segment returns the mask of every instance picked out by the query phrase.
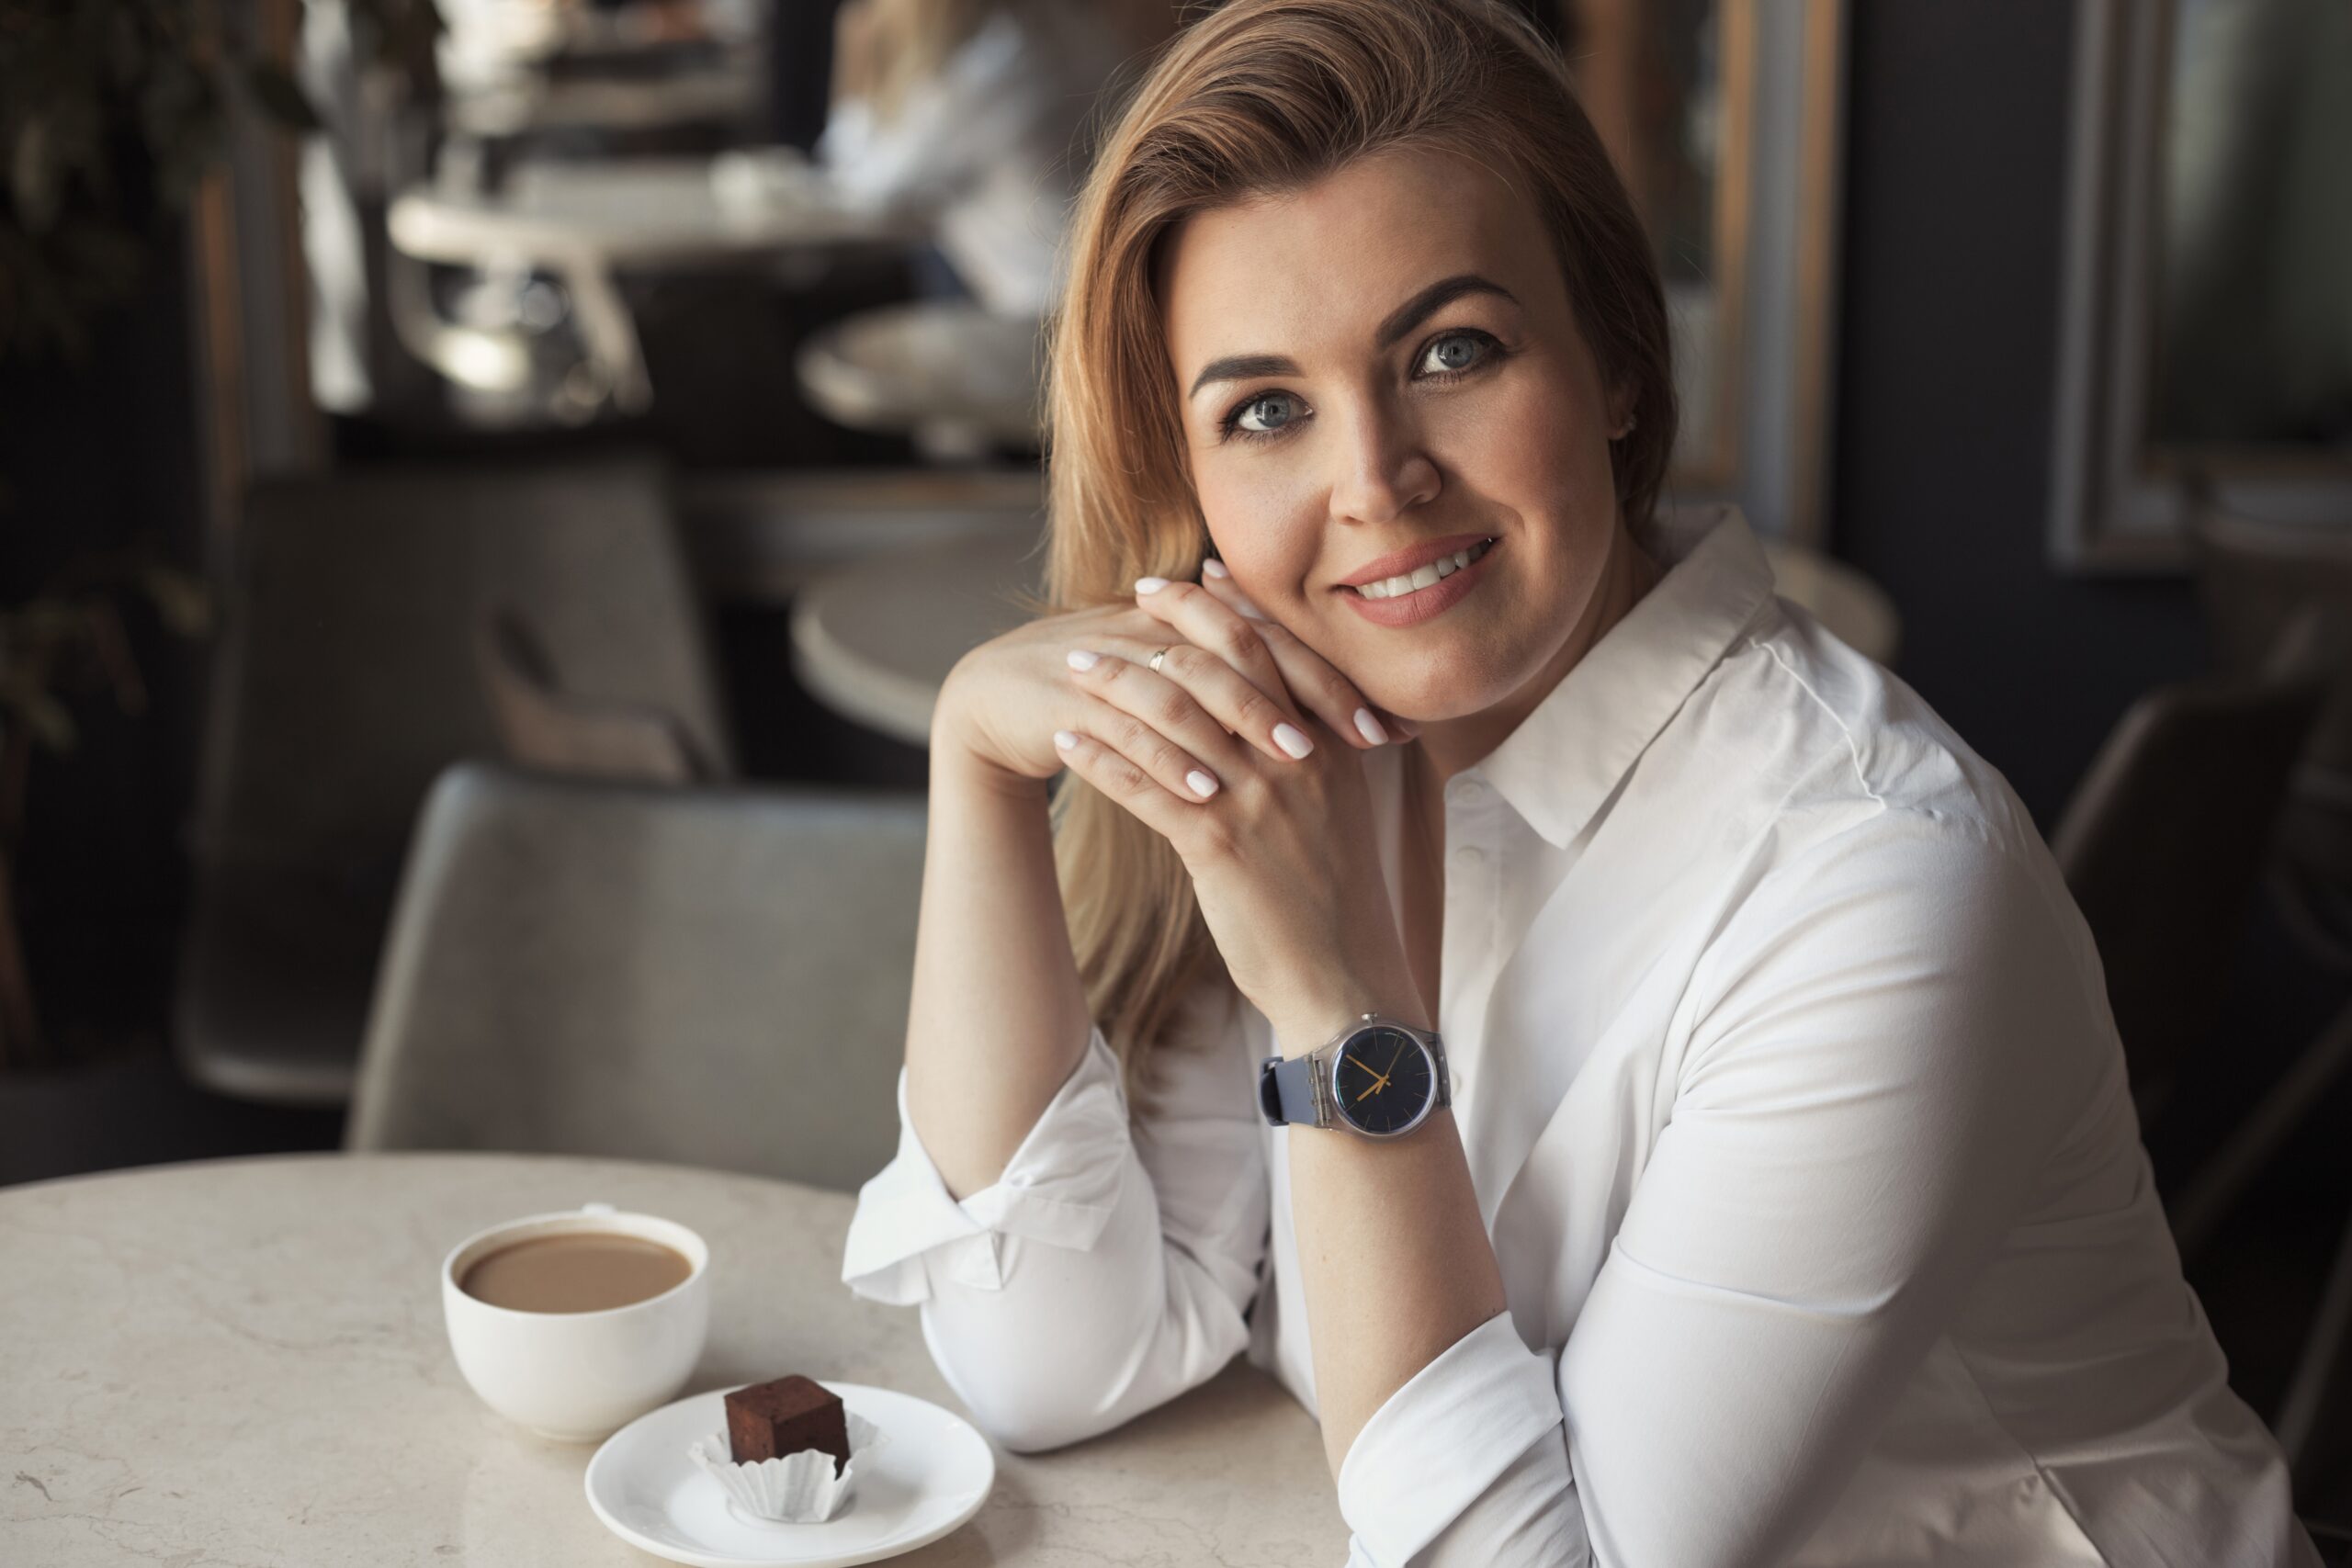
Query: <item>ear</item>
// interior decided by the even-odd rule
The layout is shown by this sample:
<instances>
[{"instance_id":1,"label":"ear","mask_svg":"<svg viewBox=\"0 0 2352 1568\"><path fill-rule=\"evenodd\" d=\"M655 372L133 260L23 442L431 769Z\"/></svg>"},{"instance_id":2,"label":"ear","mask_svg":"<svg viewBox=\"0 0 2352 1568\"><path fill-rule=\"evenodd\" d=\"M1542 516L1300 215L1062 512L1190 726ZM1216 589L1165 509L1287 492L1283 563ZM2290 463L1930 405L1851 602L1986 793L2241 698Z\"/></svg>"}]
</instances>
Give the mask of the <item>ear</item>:
<instances>
[{"instance_id":1,"label":"ear","mask_svg":"<svg viewBox=\"0 0 2352 1568\"><path fill-rule=\"evenodd\" d=\"M1611 441L1621 440L1632 433L1635 423L1634 410L1637 395L1634 386L1631 381L1621 381L1612 388L1608 400L1609 415L1609 436Z\"/></svg>"}]
</instances>

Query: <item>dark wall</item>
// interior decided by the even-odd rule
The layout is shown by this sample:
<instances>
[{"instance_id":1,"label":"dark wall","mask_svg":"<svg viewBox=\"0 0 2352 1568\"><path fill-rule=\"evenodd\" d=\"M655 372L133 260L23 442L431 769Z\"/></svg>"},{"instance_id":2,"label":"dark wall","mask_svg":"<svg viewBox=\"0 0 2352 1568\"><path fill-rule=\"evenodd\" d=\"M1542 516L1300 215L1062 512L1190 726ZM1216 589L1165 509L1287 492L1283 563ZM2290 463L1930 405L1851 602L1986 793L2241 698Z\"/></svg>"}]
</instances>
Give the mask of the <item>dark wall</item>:
<instances>
[{"instance_id":1,"label":"dark wall","mask_svg":"<svg viewBox=\"0 0 2352 1568\"><path fill-rule=\"evenodd\" d=\"M1833 547L1889 591L1905 618L1900 673L2008 779L2047 831L2104 735L2140 690L2199 671L2206 655L2192 592L2184 578L2131 581L2063 576L2051 568L2046 546L2074 7L2043 0L1864 0L1850 6L1845 277L1832 515Z\"/></svg>"},{"instance_id":2,"label":"dark wall","mask_svg":"<svg viewBox=\"0 0 2352 1568\"><path fill-rule=\"evenodd\" d=\"M15 869L17 912L41 1017L55 1047L86 1056L99 1041L158 1037L187 886L181 839L191 784L203 649L165 633L148 604L126 599L122 616L145 690L145 712L125 714L101 684L68 694L79 742L67 755L35 751L27 784L25 832ZM157 234L138 295L95 322L85 359L0 362L0 604L14 604L38 592L76 560L144 543L187 571L198 567L202 511L187 296L180 235Z\"/></svg>"}]
</instances>

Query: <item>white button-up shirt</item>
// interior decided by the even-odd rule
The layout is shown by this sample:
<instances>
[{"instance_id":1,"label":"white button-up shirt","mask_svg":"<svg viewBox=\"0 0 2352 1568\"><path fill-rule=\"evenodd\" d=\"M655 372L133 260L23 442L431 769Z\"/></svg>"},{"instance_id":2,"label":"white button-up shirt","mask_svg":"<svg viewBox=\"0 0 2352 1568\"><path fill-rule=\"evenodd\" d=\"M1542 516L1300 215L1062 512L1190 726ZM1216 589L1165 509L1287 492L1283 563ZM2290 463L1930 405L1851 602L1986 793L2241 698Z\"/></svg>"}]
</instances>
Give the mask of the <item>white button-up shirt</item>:
<instances>
[{"instance_id":1,"label":"white button-up shirt","mask_svg":"<svg viewBox=\"0 0 2352 1568\"><path fill-rule=\"evenodd\" d=\"M1781 599L1748 525L1721 511L1660 521L1643 540L1669 570L1487 760L1448 782L1440 1027L1455 1071L1454 1115L1510 1304L1397 1389L1354 1439L1338 1482L1354 1562L1708 1568L1730 1564L2315 1565L2275 1442L2226 1385L2223 1359L2182 1273L2143 1153L2094 942L2028 816L2006 784L1905 686ZM1262 1014L1204 991L1154 1053L1133 1114L1101 1032L994 1185L955 1201L909 1125L895 1159L863 1190L842 1274L862 1295L920 1306L943 1373L985 1427L1012 1448L1046 1448L1103 1431L1208 1378L1242 1349L1314 1409L1309 1327L1292 1226L1286 1139L1351 1134L1266 1128L1252 1094L1258 1062L1277 1051ZM1392 890L1403 824L1396 751L1365 752Z\"/></svg>"}]
</instances>

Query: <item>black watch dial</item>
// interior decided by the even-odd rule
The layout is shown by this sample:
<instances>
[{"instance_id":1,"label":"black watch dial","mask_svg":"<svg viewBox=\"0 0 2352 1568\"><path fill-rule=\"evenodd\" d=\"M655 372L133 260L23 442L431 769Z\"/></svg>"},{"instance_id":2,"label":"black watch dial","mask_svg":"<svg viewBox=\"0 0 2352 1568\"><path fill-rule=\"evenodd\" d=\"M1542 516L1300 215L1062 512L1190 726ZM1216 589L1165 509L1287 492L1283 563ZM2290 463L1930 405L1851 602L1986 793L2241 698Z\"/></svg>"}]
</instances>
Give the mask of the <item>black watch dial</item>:
<instances>
[{"instance_id":1,"label":"black watch dial","mask_svg":"<svg viewBox=\"0 0 2352 1568\"><path fill-rule=\"evenodd\" d=\"M1400 1133L1418 1120L1435 1096L1431 1056L1419 1040L1396 1029L1374 1027L1358 1032L1341 1045L1334 1060L1334 1099L1341 1117L1364 1132L1379 1134Z\"/></svg>"}]
</instances>

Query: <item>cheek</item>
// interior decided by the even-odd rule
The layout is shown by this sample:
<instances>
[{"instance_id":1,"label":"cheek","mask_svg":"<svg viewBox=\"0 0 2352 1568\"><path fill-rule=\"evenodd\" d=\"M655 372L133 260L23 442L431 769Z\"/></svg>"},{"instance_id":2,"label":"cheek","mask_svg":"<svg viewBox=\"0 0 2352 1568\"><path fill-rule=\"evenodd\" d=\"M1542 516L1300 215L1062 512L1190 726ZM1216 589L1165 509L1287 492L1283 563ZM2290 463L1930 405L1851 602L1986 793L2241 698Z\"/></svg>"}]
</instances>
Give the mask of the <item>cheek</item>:
<instances>
[{"instance_id":1,"label":"cheek","mask_svg":"<svg viewBox=\"0 0 2352 1568\"><path fill-rule=\"evenodd\" d=\"M1268 461L1250 473L1201 474L1196 480L1196 494L1213 542L1244 593L1264 608L1296 597L1302 581L1316 563L1324 513L1318 493L1308 477Z\"/></svg>"},{"instance_id":2,"label":"cheek","mask_svg":"<svg viewBox=\"0 0 2352 1568\"><path fill-rule=\"evenodd\" d=\"M1517 517L1535 536L1527 542L1573 558L1615 525L1614 486L1606 432L1573 386L1532 378L1448 427L1433 443L1441 466L1459 478L1479 502Z\"/></svg>"},{"instance_id":3,"label":"cheek","mask_svg":"<svg viewBox=\"0 0 2352 1568\"><path fill-rule=\"evenodd\" d=\"M1576 384L1559 377L1528 377L1448 431L1447 446L1454 471L1476 478L1478 489L1544 510L1588 497L1597 485L1604 495L1612 490L1606 431L1599 409L1590 408Z\"/></svg>"}]
</instances>

